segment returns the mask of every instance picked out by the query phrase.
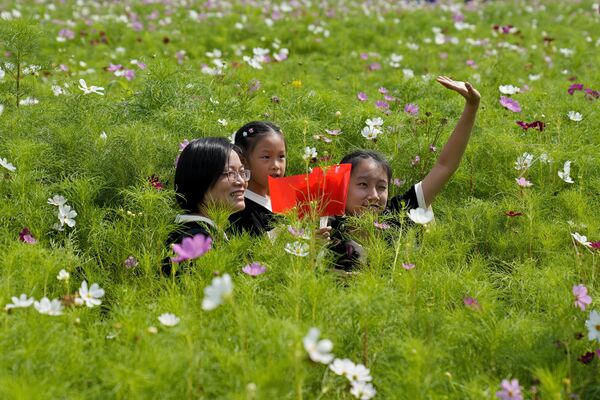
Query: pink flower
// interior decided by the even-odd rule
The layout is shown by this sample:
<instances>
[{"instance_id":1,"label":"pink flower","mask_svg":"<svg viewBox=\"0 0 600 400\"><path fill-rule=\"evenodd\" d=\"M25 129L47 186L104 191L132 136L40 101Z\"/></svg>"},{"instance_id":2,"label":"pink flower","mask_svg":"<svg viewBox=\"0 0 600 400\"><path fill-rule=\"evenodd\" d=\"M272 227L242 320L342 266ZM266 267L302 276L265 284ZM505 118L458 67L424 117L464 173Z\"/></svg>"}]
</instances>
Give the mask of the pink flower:
<instances>
[{"instance_id":1,"label":"pink flower","mask_svg":"<svg viewBox=\"0 0 600 400\"><path fill-rule=\"evenodd\" d=\"M380 70L381 68L381 64L374 62L369 65L369 70L372 71Z\"/></svg>"},{"instance_id":2,"label":"pink flower","mask_svg":"<svg viewBox=\"0 0 600 400\"><path fill-rule=\"evenodd\" d=\"M69 70L68 66L64 64L60 64L60 67L61 71L65 72Z\"/></svg>"},{"instance_id":3,"label":"pink flower","mask_svg":"<svg viewBox=\"0 0 600 400\"><path fill-rule=\"evenodd\" d=\"M138 262L136 258L134 256L130 256L126 259L124 260L124 264L127 269L130 269L135 267L138 266Z\"/></svg>"},{"instance_id":4,"label":"pink flower","mask_svg":"<svg viewBox=\"0 0 600 400\"><path fill-rule=\"evenodd\" d=\"M581 285L574 285L572 289L573 293L576 297L574 304L578 307L584 312L587 305L591 304L592 299L587 293L587 289L584 285L580 284Z\"/></svg>"},{"instance_id":5,"label":"pink flower","mask_svg":"<svg viewBox=\"0 0 600 400\"><path fill-rule=\"evenodd\" d=\"M336 136L341 134L343 132L339 129L332 130L326 129L325 128L325 132L329 134L329 135Z\"/></svg>"},{"instance_id":6,"label":"pink flower","mask_svg":"<svg viewBox=\"0 0 600 400\"><path fill-rule=\"evenodd\" d=\"M475 310L479 310L480 308L480 306L478 302L475 298L468 296L470 297L465 297L463 301L464 305Z\"/></svg>"},{"instance_id":7,"label":"pink flower","mask_svg":"<svg viewBox=\"0 0 600 400\"><path fill-rule=\"evenodd\" d=\"M598 242L590 242L590 247L596 249L600 249L600 241L596 241Z\"/></svg>"},{"instance_id":8,"label":"pink flower","mask_svg":"<svg viewBox=\"0 0 600 400\"><path fill-rule=\"evenodd\" d=\"M380 94L384 94L384 95L388 93L388 90L384 87L380 87L378 90L378 91Z\"/></svg>"},{"instance_id":9,"label":"pink flower","mask_svg":"<svg viewBox=\"0 0 600 400\"><path fill-rule=\"evenodd\" d=\"M379 229L386 230L391 228L391 226L389 224L385 223L380 223L376 221L375 220L374 225L375 227Z\"/></svg>"},{"instance_id":10,"label":"pink flower","mask_svg":"<svg viewBox=\"0 0 600 400\"><path fill-rule=\"evenodd\" d=\"M418 105L410 103L407 103L404 108L404 112L411 115L417 115L419 111L419 109Z\"/></svg>"},{"instance_id":11,"label":"pink flower","mask_svg":"<svg viewBox=\"0 0 600 400\"><path fill-rule=\"evenodd\" d=\"M516 181L519 186L524 187L531 187L533 184L529 181L523 177L519 177L521 178L515 178Z\"/></svg>"},{"instance_id":12,"label":"pink flower","mask_svg":"<svg viewBox=\"0 0 600 400\"><path fill-rule=\"evenodd\" d=\"M107 69L108 72L114 72L118 71L122 69L122 65L120 64L114 64L110 63L108 68Z\"/></svg>"},{"instance_id":13,"label":"pink flower","mask_svg":"<svg viewBox=\"0 0 600 400\"><path fill-rule=\"evenodd\" d=\"M33 236L30 231L28 227L24 227L22 231L19 232L19 240L20 240L25 243L31 244L35 244L38 242L37 241Z\"/></svg>"},{"instance_id":14,"label":"pink flower","mask_svg":"<svg viewBox=\"0 0 600 400\"><path fill-rule=\"evenodd\" d=\"M186 260L192 260L201 256L210 250L212 246L212 239L201 234L197 234L192 237L187 237L182 240L181 244L173 244L173 249L177 256L170 259L174 263L179 263Z\"/></svg>"},{"instance_id":15,"label":"pink flower","mask_svg":"<svg viewBox=\"0 0 600 400\"><path fill-rule=\"evenodd\" d=\"M505 96L501 96L499 101L502 106L509 110L513 112L520 112L521 108L518 102L515 100L511 98Z\"/></svg>"},{"instance_id":16,"label":"pink flower","mask_svg":"<svg viewBox=\"0 0 600 400\"><path fill-rule=\"evenodd\" d=\"M506 380L502 380L501 387L503 389L495 393L497 397L502 400L524 400L521 392L521 388L517 379L513 379L510 381Z\"/></svg>"},{"instance_id":17,"label":"pink flower","mask_svg":"<svg viewBox=\"0 0 600 400\"><path fill-rule=\"evenodd\" d=\"M472 68L476 69L477 67L477 66L474 60L469 59L469 60L466 61L466 65L471 67Z\"/></svg>"},{"instance_id":18,"label":"pink flower","mask_svg":"<svg viewBox=\"0 0 600 400\"><path fill-rule=\"evenodd\" d=\"M131 69L128 69L124 70L123 76L129 81L133 80L135 77L135 71Z\"/></svg>"},{"instance_id":19,"label":"pink flower","mask_svg":"<svg viewBox=\"0 0 600 400\"><path fill-rule=\"evenodd\" d=\"M396 101L396 98L392 96L386 94L385 96L384 94L384 100L392 102L392 101Z\"/></svg>"},{"instance_id":20,"label":"pink flower","mask_svg":"<svg viewBox=\"0 0 600 400\"><path fill-rule=\"evenodd\" d=\"M387 110L389 109L389 105L386 101L378 100L375 104L378 109L383 110Z\"/></svg>"},{"instance_id":21,"label":"pink flower","mask_svg":"<svg viewBox=\"0 0 600 400\"><path fill-rule=\"evenodd\" d=\"M147 65L143 62L139 61L136 64L138 67L139 68L143 70L146 69Z\"/></svg>"},{"instance_id":22,"label":"pink flower","mask_svg":"<svg viewBox=\"0 0 600 400\"><path fill-rule=\"evenodd\" d=\"M255 262L252 263L247 265L242 268L242 271L248 275L253 276L257 276L262 274L266 272L267 268L259 263Z\"/></svg>"},{"instance_id":23,"label":"pink flower","mask_svg":"<svg viewBox=\"0 0 600 400\"><path fill-rule=\"evenodd\" d=\"M405 181L398 178L394 178L392 182L395 186L399 187L403 185L404 185Z\"/></svg>"},{"instance_id":24,"label":"pink flower","mask_svg":"<svg viewBox=\"0 0 600 400\"><path fill-rule=\"evenodd\" d=\"M248 88L248 92L251 93L252 93L260 89L261 87L262 86L260 81L256 79L253 79L250 83Z\"/></svg>"},{"instance_id":25,"label":"pink flower","mask_svg":"<svg viewBox=\"0 0 600 400\"><path fill-rule=\"evenodd\" d=\"M357 97L359 100L359 101L363 102L367 100L368 100L368 96L363 92L359 92L357 96Z\"/></svg>"},{"instance_id":26,"label":"pink flower","mask_svg":"<svg viewBox=\"0 0 600 400\"><path fill-rule=\"evenodd\" d=\"M413 263L402 263L402 267L407 270L411 270L411 269L415 268L415 264Z\"/></svg>"},{"instance_id":27,"label":"pink flower","mask_svg":"<svg viewBox=\"0 0 600 400\"><path fill-rule=\"evenodd\" d=\"M369 56L368 55L367 53L362 53L361 52L360 57L363 60L367 60Z\"/></svg>"},{"instance_id":28,"label":"pink flower","mask_svg":"<svg viewBox=\"0 0 600 400\"><path fill-rule=\"evenodd\" d=\"M61 29L58 33L58 37L60 37L66 39L74 39L76 33L71 30L67 29Z\"/></svg>"},{"instance_id":29,"label":"pink flower","mask_svg":"<svg viewBox=\"0 0 600 400\"><path fill-rule=\"evenodd\" d=\"M420 156L418 155L417 154L412 162L411 160L411 164L413 167L417 165L420 161Z\"/></svg>"},{"instance_id":30,"label":"pink flower","mask_svg":"<svg viewBox=\"0 0 600 400\"><path fill-rule=\"evenodd\" d=\"M583 84L582 84L574 83L576 84L572 84L568 89L568 94L573 95L575 91L582 91L584 88Z\"/></svg>"}]
</instances>

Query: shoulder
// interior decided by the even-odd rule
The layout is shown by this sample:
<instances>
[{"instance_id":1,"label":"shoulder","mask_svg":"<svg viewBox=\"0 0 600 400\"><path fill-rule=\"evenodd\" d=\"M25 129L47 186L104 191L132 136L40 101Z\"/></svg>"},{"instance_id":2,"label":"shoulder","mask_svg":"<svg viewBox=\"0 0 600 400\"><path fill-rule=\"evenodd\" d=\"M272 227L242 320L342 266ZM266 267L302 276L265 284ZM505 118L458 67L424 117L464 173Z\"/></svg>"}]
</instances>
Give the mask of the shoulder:
<instances>
[{"instance_id":1,"label":"shoulder","mask_svg":"<svg viewBox=\"0 0 600 400\"><path fill-rule=\"evenodd\" d=\"M400 195L395 196L390 200L389 207L390 211L395 212L400 211L404 209L423 208L427 208L424 198L423 191L421 187L421 182L419 182L412 186L404 193Z\"/></svg>"},{"instance_id":2,"label":"shoulder","mask_svg":"<svg viewBox=\"0 0 600 400\"><path fill-rule=\"evenodd\" d=\"M199 234L212 238L212 235L209 230L207 224L199 221L193 221L184 223L170 234L167 242L169 245L174 244L178 244L182 242L184 238L188 237L192 237Z\"/></svg>"}]
</instances>

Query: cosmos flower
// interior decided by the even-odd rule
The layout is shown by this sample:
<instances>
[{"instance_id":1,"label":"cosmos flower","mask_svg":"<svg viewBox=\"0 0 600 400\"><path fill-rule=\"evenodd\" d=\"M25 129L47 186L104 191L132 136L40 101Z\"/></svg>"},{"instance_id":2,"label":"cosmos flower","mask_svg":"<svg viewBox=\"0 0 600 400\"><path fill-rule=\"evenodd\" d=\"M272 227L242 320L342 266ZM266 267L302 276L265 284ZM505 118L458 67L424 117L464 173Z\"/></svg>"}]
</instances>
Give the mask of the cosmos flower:
<instances>
[{"instance_id":1,"label":"cosmos flower","mask_svg":"<svg viewBox=\"0 0 600 400\"><path fill-rule=\"evenodd\" d=\"M303 344L305 349L308 353L311 360L318 363L328 364L332 361L334 357L331 351L333 348L333 343L327 339L319 340L320 332L318 328L313 327L309 331L307 335L303 339Z\"/></svg>"},{"instance_id":2,"label":"cosmos flower","mask_svg":"<svg viewBox=\"0 0 600 400\"><path fill-rule=\"evenodd\" d=\"M159 322L163 325L168 327L172 327L177 325L180 321L180 318L175 315L171 313L162 313L158 318Z\"/></svg>"},{"instance_id":3,"label":"cosmos flower","mask_svg":"<svg viewBox=\"0 0 600 400\"><path fill-rule=\"evenodd\" d=\"M242 268L242 271L248 275L253 276L257 276L262 274L266 272L267 268L261 264L257 262L253 262L253 263L247 265Z\"/></svg>"},{"instance_id":4,"label":"cosmos flower","mask_svg":"<svg viewBox=\"0 0 600 400\"><path fill-rule=\"evenodd\" d=\"M578 122L582 121L583 117L581 113L573 111L569 111L567 114L568 118L573 121Z\"/></svg>"},{"instance_id":5,"label":"cosmos flower","mask_svg":"<svg viewBox=\"0 0 600 400\"><path fill-rule=\"evenodd\" d=\"M170 259L174 263L179 263L186 260L193 260L203 255L212 248L212 240L210 237L198 234L191 237L187 237L182 240L181 244L173 244L173 249L177 256Z\"/></svg>"},{"instance_id":6,"label":"cosmos flower","mask_svg":"<svg viewBox=\"0 0 600 400\"><path fill-rule=\"evenodd\" d=\"M590 341L595 340L600 341L600 314L594 310L590 312L589 319L584 323L588 329L588 338Z\"/></svg>"},{"instance_id":7,"label":"cosmos flower","mask_svg":"<svg viewBox=\"0 0 600 400\"><path fill-rule=\"evenodd\" d=\"M414 222L418 224L426 224L432 221L434 217L434 214L432 210L422 208L418 207L420 208L411 209L408 213L409 218Z\"/></svg>"},{"instance_id":8,"label":"cosmos flower","mask_svg":"<svg viewBox=\"0 0 600 400\"><path fill-rule=\"evenodd\" d=\"M25 243L31 244L35 244L38 242L37 241L33 236L30 231L28 227L24 227L19 233L19 240Z\"/></svg>"},{"instance_id":9,"label":"cosmos flower","mask_svg":"<svg viewBox=\"0 0 600 400\"><path fill-rule=\"evenodd\" d=\"M564 164L563 169L562 171L558 171L558 175L564 182L569 183L574 183L574 182L570 175L570 169L571 161L566 161Z\"/></svg>"},{"instance_id":10,"label":"cosmos flower","mask_svg":"<svg viewBox=\"0 0 600 400\"><path fill-rule=\"evenodd\" d=\"M215 309L224 302L224 300L230 297L233 290L233 286L231 278L229 274L224 274L223 276L214 278L209 286L204 289L204 297L202 303L202 309L206 311L210 311Z\"/></svg>"},{"instance_id":11,"label":"cosmos flower","mask_svg":"<svg viewBox=\"0 0 600 400\"><path fill-rule=\"evenodd\" d=\"M513 379L510 381L504 379L501 384L501 390L496 392L496 396L501 400L524 400L521 392L521 388L517 379Z\"/></svg>"},{"instance_id":12,"label":"cosmos flower","mask_svg":"<svg viewBox=\"0 0 600 400\"><path fill-rule=\"evenodd\" d=\"M79 82L79 89L83 91L85 96L85 94L90 94L92 93L104 96L103 90L104 92L104 87L92 86L88 87L86 82L84 79L80 79Z\"/></svg>"},{"instance_id":13,"label":"cosmos flower","mask_svg":"<svg viewBox=\"0 0 600 400\"><path fill-rule=\"evenodd\" d=\"M100 288L97 283L93 283L88 289L88 283L84 280L81 284L81 286L79 290L79 294L82 301L87 307L91 308L95 306L100 305L102 301L99 299L105 295L104 289Z\"/></svg>"},{"instance_id":14,"label":"cosmos flower","mask_svg":"<svg viewBox=\"0 0 600 400\"><path fill-rule=\"evenodd\" d=\"M587 289L584 285L580 284L581 285L573 285L572 291L575 296L575 300L574 305L584 311L587 305L591 304L592 298L587 294Z\"/></svg>"},{"instance_id":15,"label":"cosmos flower","mask_svg":"<svg viewBox=\"0 0 600 400\"><path fill-rule=\"evenodd\" d=\"M37 301L34 302L34 306L39 313L52 316L58 316L62 315L63 307L59 299L55 299L51 301L46 297L43 297L39 302Z\"/></svg>"},{"instance_id":16,"label":"cosmos flower","mask_svg":"<svg viewBox=\"0 0 600 400\"><path fill-rule=\"evenodd\" d=\"M0 165L6 169L12 172L16 171L16 167L12 164L9 162L8 162L6 158L0 158Z\"/></svg>"},{"instance_id":17,"label":"cosmos flower","mask_svg":"<svg viewBox=\"0 0 600 400\"><path fill-rule=\"evenodd\" d=\"M588 241L586 236L580 235L579 233L575 232L570 234L572 235L572 236L575 241L586 247L591 247L591 242Z\"/></svg>"},{"instance_id":18,"label":"cosmos flower","mask_svg":"<svg viewBox=\"0 0 600 400\"><path fill-rule=\"evenodd\" d=\"M57 275L57 280L64 281L70 280L69 279L71 274L64 269L61 269Z\"/></svg>"},{"instance_id":19,"label":"cosmos flower","mask_svg":"<svg viewBox=\"0 0 600 400\"><path fill-rule=\"evenodd\" d=\"M521 178L515 178L516 181L518 185L525 188L533 186L533 184L525 178L523 177L519 177Z\"/></svg>"},{"instance_id":20,"label":"cosmos flower","mask_svg":"<svg viewBox=\"0 0 600 400\"><path fill-rule=\"evenodd\" d=\"M21 294L20 298L15 296L11 297L12 303L6 304L5 309L5 310L9 310L15 308L27 308L31 306L34 302L34 298L32 297L28 298L26 294Z\"/></svg>"},{"instance_id":21,"label":"cosmos flower","mask_svg":"<svg viewBox=\"0 0 600 400\"><path fill-rule=\"evenodd\" d=\"M499 90L502 94L511 95L519 93L521 91L520 88L512 85L501 85L500 87L499 85Z\"/></svg>"},{"instance_id":22,"label":"cosmos flower","mask_svg":"<svg viewBox=\"0 0 600 400\"><path fill-rule=\"evenodd\" d=\"M417 115L419 111L419 109L418 105L410 103L407 103L404 108L404 112L411 115Z\"/></svg>"},{"instance_id":23,"label":"cosmos flower","mask_svg":"<svg viewBox=\"0 0 600 400\"><path fill-rule=\"evenodd\" d=\"M511 98L505 96L501 96L499 101L502 106L509 110L513 112L520 112L521 108L518 102L515 100Z\"/></svg>"},{"instance_id":24,"label":"cosmos flower","mask_svg":"<svg viewBox=\"0 0 600 400\"><path fill-rule=\"evenodd\" d=\"M296 241L296 242L286 244L284 250L290 254L300 257L304 257L308 255L309 253L309 245L307 244Z\"/></svg>"},{"instance_id":25,"label":"cosmos flower","mask_svg":"<svg viewBox=\"0 0 600 400\"><path fill-rule=\"evenodd\" d=\"M363 102L368 100L368 96L364 92L359 92L357 95L357 99L358 97L359 101Z\"/></svg>"}]
</instances>

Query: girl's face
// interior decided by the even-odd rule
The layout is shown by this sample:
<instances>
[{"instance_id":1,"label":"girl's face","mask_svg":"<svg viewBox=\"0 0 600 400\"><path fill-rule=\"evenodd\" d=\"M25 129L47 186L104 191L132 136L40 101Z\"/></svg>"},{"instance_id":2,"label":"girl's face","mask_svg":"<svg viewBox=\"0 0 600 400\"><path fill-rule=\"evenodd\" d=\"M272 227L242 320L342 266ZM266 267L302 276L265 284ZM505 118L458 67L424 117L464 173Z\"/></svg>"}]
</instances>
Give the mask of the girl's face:
<instances>
[{"instance_id":1,"label":"girl's face","mask_svg":"<svg viewBox=\"0 0 600 400\"><path fill-rule=\"evenodd\" d=\"M275 177L275 178L284 176L286 167L286 150L285 143L282 136L275 133L273 133L266 136L260 137L247 159L248 167L251 171L251 178L249 184L249 189L261 195L268 195L268 176Z\"/></svg>"},{"instance_id":2,"label":"girl's face","mask_svg":"<svg viewBox=\"0 0 600 400\"><path fill-rule=\"evenodd\" d=\"M384 209L387 203L388 191L388 177L385 169L371 158L360 160L358 164L352 170L348 190L346 205L346 214L353 215L358 215L368 210L381 211Z\"/></svg>"},{"instance_id":3,"label":"girl's face","mask_svg":"<svg viewBox=\"0 0 600 400\"><path fill-rule=\"evenodd\" d=\"M204 199L204 203L209 204L214 204L227 207L233 211L239 211L245 209L244 197L244 193L247 186L247 182L243 178L241 174L245 169L238 155L235 151L231 151L229 159L225 170L215 183L206 193ZM235 172L234 178L230 180L227 173L231 171Z\"/></svg>"}]
</instances>

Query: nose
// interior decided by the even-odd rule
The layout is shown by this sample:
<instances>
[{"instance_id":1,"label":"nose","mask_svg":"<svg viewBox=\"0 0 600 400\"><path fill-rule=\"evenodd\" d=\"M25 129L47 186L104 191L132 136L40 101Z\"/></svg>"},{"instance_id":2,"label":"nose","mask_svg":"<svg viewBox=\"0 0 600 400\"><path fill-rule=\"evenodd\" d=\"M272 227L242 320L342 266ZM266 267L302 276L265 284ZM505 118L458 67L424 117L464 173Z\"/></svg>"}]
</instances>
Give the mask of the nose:
<instances>
[{"instance_id":1,"label":"nose","mask_svg":"<svg viewBox=\"0 0 600 400\"><path fill-rule=\"evenodd\" d=\"M367 195L367 199L369 202L370 203L375 203L379 201L380 197L376 187L371 187L373 188L369 188Z\"/></svg>"}]
</instances>

